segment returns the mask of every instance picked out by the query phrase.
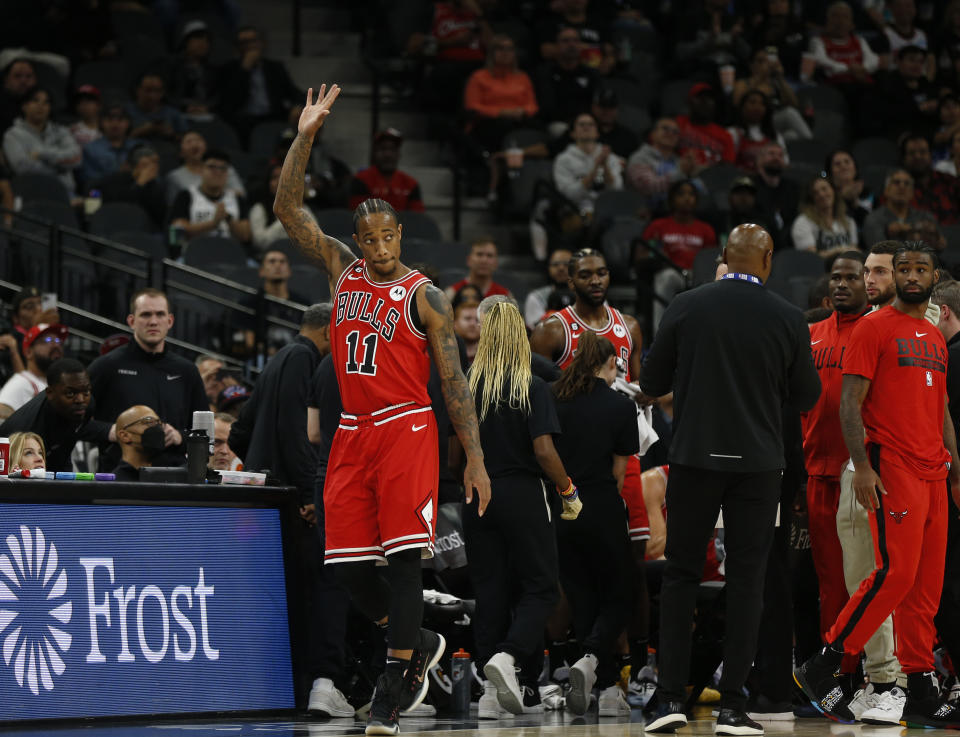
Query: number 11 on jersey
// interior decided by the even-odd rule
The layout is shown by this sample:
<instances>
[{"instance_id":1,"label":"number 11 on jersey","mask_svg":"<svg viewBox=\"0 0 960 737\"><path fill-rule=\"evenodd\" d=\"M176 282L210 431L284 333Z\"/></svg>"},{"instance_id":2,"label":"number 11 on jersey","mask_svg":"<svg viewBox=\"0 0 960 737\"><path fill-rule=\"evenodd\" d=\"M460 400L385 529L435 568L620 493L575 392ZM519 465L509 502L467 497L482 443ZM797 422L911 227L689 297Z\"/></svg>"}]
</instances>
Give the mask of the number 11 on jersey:
<instances>
[{"instance_id":1,"label":"number 11 on jersey","mask_svg":"<svg viewBox=\"0 0 960 737\"><path fill-rule=\"evenodd\" d=\"M359 331L355 330L347 334L346 339L348 350L346 369L347 374L361 374L371 376L376 376L377 368L375 361L377 346L379 337L377 333L369 333L361 340ZM362 341L363 347L362 361L358 363L358 347Z\"/></svg>"}]
</instances>

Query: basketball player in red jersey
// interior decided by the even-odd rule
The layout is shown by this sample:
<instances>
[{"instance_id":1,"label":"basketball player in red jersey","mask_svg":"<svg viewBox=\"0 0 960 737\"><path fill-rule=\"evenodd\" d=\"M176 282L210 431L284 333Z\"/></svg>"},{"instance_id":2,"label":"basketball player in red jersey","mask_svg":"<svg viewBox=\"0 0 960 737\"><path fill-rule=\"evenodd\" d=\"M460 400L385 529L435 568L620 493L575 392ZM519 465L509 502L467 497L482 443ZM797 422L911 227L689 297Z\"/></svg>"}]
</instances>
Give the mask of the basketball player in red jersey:
<instances>
[{"instance_id":1,"label":"basketball player in red jersey","mask_svg":"<svg viewBox=\"0 0 960 737\"><path fill-rule=\"evenodd\" d=\"M426 671L440 659L446 644L440 635L420 628L423 608L420 557L432 557L438 476L438 433L427 392L430 352L438 369L448 413L467 457L464 482L468 503L477 491L481 516L490 498L490 483L485 471L473 398L461 369L449 301L426 277L399 262L402 230L392 206L378 199L365 200L355 209L355 239L363 258L356 258L348 246L322 233L303 205L304 178L312 143L341 88L321 86L316 103L309 89L295 139L283 165L273 210L294 244L326 267L336 310L331 325L331 348L344 409L331 451L324 497L326 545L325 562L336 565L337 575L362 613L388 630L387 668L377 681L366 730L367 735L397 735L399 711L415 708L427 693ZM386 565L384 576L375 565Z\"/></svg>"},{"instance_id":2,"label":"basketball player in red jersey","mask_svg":"<svg viewBox=\"0 0 960 737\"><path fill-rule=\"evenodd\" d=\"M810 326L811 349L822 387L820 398L810 411L802 414L804 456L808 479L806 491L812 554L819 583L821 636L825 635L849 598L840 561L843 555L837 529L837 515L840 492L840 473L848 458L839 421L839 410L844 356L850 336L857 322L869 309L864 278L864 257L858 250L841 253L834 261L829 278L829 289L835 312L826 319ZM857 657L845 661L842 672L851 673L855 670ZM891 688L894 684L875 684L874 688ZM859 718L858 707L850 703L855 715Z\"/></svg>"},{"instance_id":3,"label":"basketball player in red jersey","mask_svg":"<svg viewBox=\"0 0 960 737\"><path fill-rule=\"evenodd\" d=\"M611 276L604 257L599 251L587 248L576 252L570 260L569 283L576 296L576 303L552 315L534 329L530 341L532 350L552 360L562 369L569 365L576 351L578 338L583 330L590 330L608 339L614 346L629 382L639 375L642 345L642 335L637 319L605 304Z\"/></svg>"},{"instance_id":4,"label":"basketball player in red jersey","mask_svg":"<svg viewBox=\"0 0 960 737\"><path fill-rule=\"evenodd\" d=\"M960 462L945 392L947 353L943 335L923 318L936 280L936 253L925 244L909 243L894 254L893 263L897 296L893 304L858 319L845 352L839 421L854 467L853 488L859 503L870 511L870 523L878 566L848 601L827 634L825 648L794 671L794 678L817 708L836 721L853 722L849 701L833 675L845 654L856 655L889 614L894 611L897 657L907 678L907 697L900 723L910 726L960 728L960 710L940 698L933 653L936 630L934 624L943 581L948 507L946 480L948 472L955 499L960 499Z\"/></svg>"}]
</instances>

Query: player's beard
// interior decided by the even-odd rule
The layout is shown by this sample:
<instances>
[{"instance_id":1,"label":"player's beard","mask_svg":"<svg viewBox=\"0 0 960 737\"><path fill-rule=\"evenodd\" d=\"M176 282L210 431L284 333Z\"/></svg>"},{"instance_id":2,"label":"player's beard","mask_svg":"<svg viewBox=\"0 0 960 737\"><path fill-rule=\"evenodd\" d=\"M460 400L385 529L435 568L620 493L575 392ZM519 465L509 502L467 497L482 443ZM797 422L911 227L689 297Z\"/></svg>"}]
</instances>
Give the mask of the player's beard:
<instances>
[{"instance_id":1,"label":"player's beard","mask_svg":"<svg viewBox=\"0 0 960 737\"><path fill-rule=\"evenodd\" d=\"M578 299L581 300L592 307L598 307L605 303L607 290L604 290L601 296L597 297L588 290L581 290L575 287L574 291Z\"/></svg>"},{"instance_id":2,"label":"player's beard","mask_svg":"<svg viewBox=\"0 0 960 737\"><path fill-rule=\"evenodd\" d=\"M886 290L872 298L868 298L868 303L872 306L878 306L887 304L895 297L897 293L895 285L893 290Z\"/></svg>"},{"instance_id":3,"label":"player's beard","mask_svg":"<svg viewBox=\"0 0 960 737\"><path fill-rule=\"evenodd\" d=\"M933 288L933 283L929 287L918 292L906 292L902 290L898 283L896 286L896 293L898 298L905 303L914 304L918 304L927 301L931 296Z\"/></svg>"}]
</instances>

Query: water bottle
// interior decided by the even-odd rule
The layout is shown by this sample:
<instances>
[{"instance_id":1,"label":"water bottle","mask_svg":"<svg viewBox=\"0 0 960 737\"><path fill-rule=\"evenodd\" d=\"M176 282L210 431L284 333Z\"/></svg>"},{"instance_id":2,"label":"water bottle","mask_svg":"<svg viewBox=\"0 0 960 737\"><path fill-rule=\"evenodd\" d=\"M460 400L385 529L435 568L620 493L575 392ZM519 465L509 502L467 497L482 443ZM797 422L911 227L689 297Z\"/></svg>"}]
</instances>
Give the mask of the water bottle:
<instances>
[{"instance_id":1,"label":"water bottle","mask_svg":"<svg viewBox=\"0 0 960 737\"><path fill-rule=\"evenodd\" d=\"M92 189L88 192L88 196L84 200L84 214L89 217L99 210L102 204L102 194L100 190Z\"/></svg>"},{"instance_id":2,"label":"water bottle","mask_svg":"<svg viewBox=\"0 0 960 737\"><path fill-rule=\"evenodd\" d=\"M452 655L450 672L451 684L451 708L453 713L459 715L469 715L471 700L471 667L470 654L461 648Z\"/></svg>"},{"instance_id":3,"label":"water bottle","mask_svg":"<svg viewBox=\"0 0 960 737\"><path fill-rule=\"evenodd\" d=\"M187 470L188 484L201 484L205 482L209 457L208 449L209 445L209 440L205 429L191 430L187 433L185 440L187 457Z\"/></svg>"},{"instance_id":4,"label":"water bottle","mask_svg":"<svg viewBox=\"0 0 960 737\"><path fill-rule=\"evenodd\" d=\"M545 649L543 652L544 656L543 661L543 666L537 683L542 686L549 684L551 680L550 653L549 649Z\"/></svg>"}]
</instances>

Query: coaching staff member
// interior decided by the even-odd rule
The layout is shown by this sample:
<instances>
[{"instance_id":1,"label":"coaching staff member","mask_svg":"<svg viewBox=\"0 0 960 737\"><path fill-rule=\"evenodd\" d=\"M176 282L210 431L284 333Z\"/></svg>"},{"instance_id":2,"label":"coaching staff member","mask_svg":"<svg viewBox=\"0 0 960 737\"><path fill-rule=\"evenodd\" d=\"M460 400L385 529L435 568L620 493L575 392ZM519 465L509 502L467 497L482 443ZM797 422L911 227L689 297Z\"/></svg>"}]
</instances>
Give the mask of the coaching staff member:
<instances>
[{"instance_id":1,"label":"coaching staff member","mask_svg":"<svg viewBox=\"0 0 960 737\"><path fill-rule=\"evenodd\" d=\"M167 351L165 340L174 320L165 292L152 288L136 291L131 300L127 323L133 331L133 340L94 361L88 368L95 404L95 419L113 424L120 413L135 405L146 405L154 409L163 423L166 449L152 460L154 466L185 465L185 452L181 431L191 426L193 411L209 410L203 382L194 364L185 358ZM100 468L110 471L120 462L120 452L115 444L105 452L101 449Z\"/></svg>"},{"instance_id":2,"label":"coaching staff member","mask_svg":"<svg viewBox=\"0 0 960 737\"><path fill-rule=\"evenodd\" d=\"M722 509L725 523L727 628L717 734L762 734L762 727L748 718L742 690L756 652L766 563L773 536L783 467L782 406L788 400L799 412L811 409L820 395L820 382L811 356L809 330L800 311L763 287L771 271L773 240L763 228L749 223L732 230L722 257L730 270L722 279L677 296L666 311L638 383L649 399L674 391L674 426L669 455L671 470L667 491L667 545L661 597L660 651L666 655L661 662L657 698L645 721L647 732L670 732L687 723L683 708L690 659L693 616L707 545Z\"/></svg>"}]
</instances>

